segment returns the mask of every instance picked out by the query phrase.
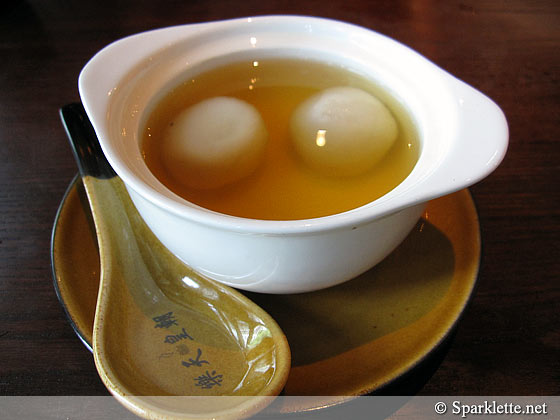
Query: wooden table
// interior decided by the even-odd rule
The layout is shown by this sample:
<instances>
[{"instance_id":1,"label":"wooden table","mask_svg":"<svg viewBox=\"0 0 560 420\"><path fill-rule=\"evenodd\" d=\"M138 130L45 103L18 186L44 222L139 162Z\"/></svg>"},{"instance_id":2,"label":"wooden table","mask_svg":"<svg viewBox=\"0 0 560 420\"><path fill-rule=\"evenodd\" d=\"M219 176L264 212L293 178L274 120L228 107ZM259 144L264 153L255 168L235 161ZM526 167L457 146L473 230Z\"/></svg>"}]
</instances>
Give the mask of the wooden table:
<instances>
[{"instance_id":1,"label":"wooden table","mask_svg":"<svg viewBox=\"0 0 560 420\"><path fill-rule=\"evenodd\" d=\"M54 293L50 260L50 236L56 210L67 186L77 170L58 116L59 106L78 99L77 80L80 69L93 54L111 41L145 30L172 25L261 14L307 14L339 19L380 31L412 47L448 71L487 94L501 106L509 120L511 143L505 161L492 175L470 189L478 206L483 242L483 257L478 290L442 363L419 393L427 395L557 395L560 390L560 302L559 264L560 206L558 182L560 125L560 5L556 0L542 1L436 1L369 1L363 0L325 1L162 1L76 2L24 0L1 6L0 15L0 395L108 395L97 375L91 354L75 336Z\"/></svg>"}]
</instances>

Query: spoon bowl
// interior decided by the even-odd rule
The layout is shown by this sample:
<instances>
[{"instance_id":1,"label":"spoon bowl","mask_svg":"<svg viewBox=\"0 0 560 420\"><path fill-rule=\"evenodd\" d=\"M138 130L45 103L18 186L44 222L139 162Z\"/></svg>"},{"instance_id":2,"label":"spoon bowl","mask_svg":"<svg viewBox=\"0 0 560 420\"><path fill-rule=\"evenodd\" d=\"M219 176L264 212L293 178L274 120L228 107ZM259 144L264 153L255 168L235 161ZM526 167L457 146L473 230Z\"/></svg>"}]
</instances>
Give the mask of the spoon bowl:
<instances>
[{"instance_id":1,"label":"spoon bowl","mask_svg":"<svg viewBox=\"0 0 560 420\"><path fill-rule=\"evenodd\" d=\"M93 349L96 366L102 380L112 394L129 409L144 418L236 418L249 416L269 404L275 395L280 393L287 379L290 366L290 352L285 336L277 324L266 312L242 295L226 286L201 276L182 263L162 245L145 224L133 205L123 184L105 160L92 127L81 104L72 104L61 108L61 116L71 142L87 194L97 234L101 266L100 286L94 324Z\"/></svg>"}]
</instances>

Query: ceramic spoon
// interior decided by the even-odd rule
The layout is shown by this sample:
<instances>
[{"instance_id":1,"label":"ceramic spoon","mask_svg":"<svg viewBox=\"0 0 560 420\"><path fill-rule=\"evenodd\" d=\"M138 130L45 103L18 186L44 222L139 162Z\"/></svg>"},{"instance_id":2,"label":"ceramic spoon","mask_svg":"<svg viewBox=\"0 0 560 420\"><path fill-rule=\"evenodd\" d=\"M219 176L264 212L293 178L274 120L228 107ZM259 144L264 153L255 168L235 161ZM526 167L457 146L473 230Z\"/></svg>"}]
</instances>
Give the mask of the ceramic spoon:
<instances>
[{"instance_id":1,"label":"ceramic spoon","mask_svg":"<svg viewBox=\"0 0 560 420\"><path fill-rule=\"evenodd\" d=\"M96 366L102 380L112 394L123 404L138 415L148 418L238 418L248 416L265 407L282 389L287 379L290 365L290 353L285 336L276 323L266 312L232 289L199 275L183 264L158 242L136 211L123 184L106 161L94 131L81 104L71 104L62 108L60 114L70 139L90 205L97 234L101 266L100 288L94 324L93 349Z\"/></svg>"}]
</instances>

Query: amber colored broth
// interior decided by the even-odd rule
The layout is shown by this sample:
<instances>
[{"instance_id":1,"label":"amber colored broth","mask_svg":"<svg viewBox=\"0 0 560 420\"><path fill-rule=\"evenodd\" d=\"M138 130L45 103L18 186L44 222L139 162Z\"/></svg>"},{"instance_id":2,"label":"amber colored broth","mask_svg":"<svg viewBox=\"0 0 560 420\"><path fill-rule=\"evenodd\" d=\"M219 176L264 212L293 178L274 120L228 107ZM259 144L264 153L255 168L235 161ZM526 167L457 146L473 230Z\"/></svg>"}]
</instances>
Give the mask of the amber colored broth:
<instances>
[{"instance_id":1,"label":"amber colored broth","mask_svg":"<svg viewBox=\"0 0 560 420\"><path fill-rule=\"evenodd\" d=\"M176 194L197 205L220 213L247 218L273 220L289 220L313 218L330 215L360 207L382 196L400 184L412 170L417 160L419 146L415 128L409 115L400 103L365 77L343 68L315 61L294 59L271 59L262 61L246 60L225 65L192 77L174 89L157 104L147 119L142 141L142 152L147 165L159 181ZM159 146L164 128L181 110L202 100L214 96L233 96L249 102L259 110L267 127L269 138L264 160L253 174L235 183L214 190L198 190L189 188L168 174ZM397 120L399 127L399 137L382 161L364 175L338 178L314 172L299 159L291 144L288 127L291 114L299 103L319 90L333 86L355 86L373 93L387 105Z\"/></svg>"}]
</instances>

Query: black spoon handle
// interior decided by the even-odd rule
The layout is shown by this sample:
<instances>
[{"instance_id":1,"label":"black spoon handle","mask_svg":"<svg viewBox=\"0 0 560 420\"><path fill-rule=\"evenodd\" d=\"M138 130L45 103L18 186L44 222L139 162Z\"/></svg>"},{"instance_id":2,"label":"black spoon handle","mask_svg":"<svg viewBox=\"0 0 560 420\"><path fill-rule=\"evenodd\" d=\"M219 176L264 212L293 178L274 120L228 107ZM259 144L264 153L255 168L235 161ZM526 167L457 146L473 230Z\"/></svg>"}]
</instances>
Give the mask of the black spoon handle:
<instances>
[{"instance_id":1,"label":"black spoon handle","mask_svg":"<svg viewBox=\"0 0 560 420\"><path fill-rule=\"evenodd\" d=\"M81 176L90 176L101 179L110 179L117 175L107 160L104 155L93 127L81 103L72 103L62 107L59 112L73 151Z\"/></svg>"}]
</instances>

